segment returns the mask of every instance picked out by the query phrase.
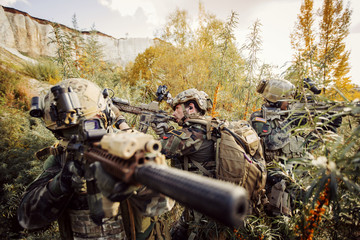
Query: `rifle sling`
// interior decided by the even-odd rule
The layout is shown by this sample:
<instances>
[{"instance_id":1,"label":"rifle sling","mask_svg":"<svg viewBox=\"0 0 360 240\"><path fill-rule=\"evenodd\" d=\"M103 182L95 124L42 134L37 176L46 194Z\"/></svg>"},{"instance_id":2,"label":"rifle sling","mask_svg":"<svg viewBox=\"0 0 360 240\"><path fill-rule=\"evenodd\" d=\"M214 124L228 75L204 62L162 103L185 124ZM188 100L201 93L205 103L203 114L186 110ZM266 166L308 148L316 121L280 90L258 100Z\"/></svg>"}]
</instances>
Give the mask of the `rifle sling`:
<instances>
[{"instance_id":1,"label":"rifle sling","mask_svg":"<svg viewBox=\"0 0 360 240\"><path fill-rule=\"evenodd\" d=\"M213 174L212 174L206 169L198 162L197 161L193 161L191 160L192 163L204 174L209 177L213 177ZM184 170L188 171L189 158L186 156L184 156Z\"/></svg>"}]
</instances>

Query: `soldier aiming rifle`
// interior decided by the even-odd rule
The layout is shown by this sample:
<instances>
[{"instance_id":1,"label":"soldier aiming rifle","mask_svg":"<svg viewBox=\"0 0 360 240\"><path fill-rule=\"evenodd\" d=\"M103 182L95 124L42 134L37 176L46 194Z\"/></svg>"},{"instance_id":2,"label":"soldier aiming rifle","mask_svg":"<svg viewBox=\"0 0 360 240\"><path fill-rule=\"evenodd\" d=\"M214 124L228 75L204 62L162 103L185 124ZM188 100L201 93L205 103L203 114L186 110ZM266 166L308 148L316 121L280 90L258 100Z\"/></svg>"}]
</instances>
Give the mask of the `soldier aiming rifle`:
<instances>
[{"instance_id":1,"label":"soldier aiming rifle","mask_svg":"<svg viewBox=\"0 0 360 240\"><path fill-rule=\"evenodd\" d=\"M191 174L167 167L164 156L160 153L161 145L150 136L133 130L116 134L112 132L111 124L124 118L117 116L108 95L93 83L84 79L67 79L52 88L43 99L33 98L30 114L43 119L46 126L59 139L59 143L38 153L37 156L45 160L43 173L29 186L23 196L18 211L18 219L21 226L27 229L38 229L49 225L54 221L58 220L61 239L149 239L163 239L162 233L154 230L154 216L158 216L172 208L173 202L168 196L228 225L238 225L246 211L246 194L243 189ZM121 120L119 128L128 128L127 124Z\"/></svg>"}]
</instances>

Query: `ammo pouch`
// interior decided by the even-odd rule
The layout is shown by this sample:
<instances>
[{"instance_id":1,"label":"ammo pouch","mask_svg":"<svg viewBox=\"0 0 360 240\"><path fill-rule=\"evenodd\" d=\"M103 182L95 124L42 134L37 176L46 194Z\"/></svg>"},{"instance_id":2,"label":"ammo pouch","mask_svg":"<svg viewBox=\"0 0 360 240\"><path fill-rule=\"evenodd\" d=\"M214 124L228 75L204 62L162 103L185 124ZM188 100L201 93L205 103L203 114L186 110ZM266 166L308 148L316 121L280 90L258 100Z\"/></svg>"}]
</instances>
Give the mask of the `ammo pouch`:
<instances>
[{"instance_id":1,"label":"ammo pouch","mask_svg":"<svg viewBox=\"0 0 360 240\"><path fill-rule=\"evenodd\" d=\"M271 191L268 197L269 201L269 206L270 204L269 210L272 214L277 215L284 215L291 216L290 196L289 195L285 190L286 189L286 185L285 180L281 180L281 181L272 186Z\"/></svg>"},{"instance_id":2,"label":"ammo pouch","mask_svg":"<svg viewBox=\"0 0 360 240\"><path fill-rule=\"evenodd\" d=\"M303 146L305 139L300 136L292 136L291 135L289 144L288 144L282 148L283 153L287 156L297 157L301 157L303 154Z\"/></svg>"}]
</instances>

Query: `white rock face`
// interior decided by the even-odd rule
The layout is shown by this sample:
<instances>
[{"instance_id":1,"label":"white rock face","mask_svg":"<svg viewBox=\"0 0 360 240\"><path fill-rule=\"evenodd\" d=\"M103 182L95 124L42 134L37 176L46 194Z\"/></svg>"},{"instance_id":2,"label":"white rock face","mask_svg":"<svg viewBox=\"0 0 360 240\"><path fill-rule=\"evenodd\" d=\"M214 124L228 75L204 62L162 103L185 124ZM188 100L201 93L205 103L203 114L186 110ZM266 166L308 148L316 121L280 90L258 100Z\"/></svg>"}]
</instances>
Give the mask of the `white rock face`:
<instances>
[{"instance_id":1,"label":"white rock face","mask_svg":"<svg viewBox=\"0 0 360 240\"><path fill-rule=\"evenodd\" d=\"M52 24L51 22L46 20L35 18L24 12L11 8L4 7L0 5L0 45L5 46L30 55L55 56L56 46L49 43L54 36ZM135 60L136 56L147 48L154 44L154 40L149 38L140 38L116 39L103 33L98 33L97 41L104 46L104 60L112 62L122 66L124 66L129 62ZM71 31L70 28L63 26L64 31ZM82 33L85 39L89 35Z\"/></svg>"}]
</instances>

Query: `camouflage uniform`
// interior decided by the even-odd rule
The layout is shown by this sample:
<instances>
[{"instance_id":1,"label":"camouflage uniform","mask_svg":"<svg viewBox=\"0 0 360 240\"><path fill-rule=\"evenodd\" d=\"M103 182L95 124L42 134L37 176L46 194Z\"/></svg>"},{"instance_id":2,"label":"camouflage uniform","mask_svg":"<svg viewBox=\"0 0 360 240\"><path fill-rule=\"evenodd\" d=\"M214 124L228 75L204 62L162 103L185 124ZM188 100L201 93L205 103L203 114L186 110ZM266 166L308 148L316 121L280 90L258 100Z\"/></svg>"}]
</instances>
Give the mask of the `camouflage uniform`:
<instances>
[{"instance_id":1,"label":"camouflage uniform","mask_svg":"<svg viewBox=\"0 0 360 240\"><path fill-rule=\"evenodd\" d=\"M184 117L178 123L183 129L169 131L161 138L162 150L166 157L172 159L172 165L180 168L194 172L200 172L201 174L213 177L215 168L215 159L214 142L208 134L210 129L207 129L208 123L204 116L207 111L211 109L211 100L205 92L194 89L189 89L180 93L172 100L171 105L174 110L179 104L182 108ZM198 107L198 113L189 114L185 109L185 104L192 102Z\"/></svg>"},{"instance_id":2,"label":"camouflage uniform","mask_svg":"<svg viewBox=\"0 0 360 240\"><path fill-rule=\"evenodd\" d=\"M291 130L292 126L291 124L291 120L285 118L280 115L276 117L272 116L272 118L267 118L263 111L255 111L250 117L253 128L254 128L263 142L265 153L265 158L268 163L272 162L274 160L280 161L279 157L284 156L289 159L302 156L303 149L302 146L304 139L299 136L291 136Z\"/></svg>"},{"instance_id":3,"label":"camouflage uniform","mask_svg":"<svg viewBox=\"0 0 360 240\"><path fill-rule=\"evenodd\" d=\"M99 226L92 222L90 218L86 191L78 192L63 193L59 186L62 154L55 156L51 156L45 161L43 173L28 187L21 201L18 212L18 219L22 227L29 229L38 229L47 226L54 221L58 220L60 234L63 239L127 239L121 214L113 218L103 219L104 224ZM137 236L147 232L147 237L152 229L153 223L150 218L144 217L159 215L167 206L167 200L158 194L143 189L128 199L133 209L135 219ZM121 203L126 204L126 201Z\"/></svg>"},{"instance_id":4,"label":"camouflage uniform","mask_svg":"<svg viewBox=\"0 0 360 240\"><path fill-rule=\"evenodd\" d=\"M180 93L173 99L172 106L174 110L177 105L181 104L184 112L184 119L177 123L183 128L169 131L161 138L162 152L166 157L172 161L171 165L175 167L210 177L215 177L216 164L215 161L215 151L214 140L210 137L209 121L203 116L212 106L211 101L206 93L193 89L189 89ZM172 227L171 232L173 240L184 239L208 239L211 235L215 238L224 233L225 226L216 223L205 216L191 209L185 209L180 218ZM195 101L202 112L195 114L186 114L184 104L190 101ZM209 231L201 231L206 229Z\"/></svg>"},{"instance_id":5,"label":"camouflage uniform","mask_svg":"<svg viewBox=\"0 0 360 240\"><path fill-rule=\"evenodd\" d=\"M207 140L207 133L206 126L202 124L189 121L185 121L182 128L177 130L172 130L166 133L161 139L162 149L162 153L166 155L167 158L171 159L171 165L175 167L210 177L215 177L215 157L214 140ZM210 221L200 213L187 208L172 229L172 240L187 239L193 237L196 239L201 239L200 225ZM203 118L198 116L197 120L201 120Z\"/></svg>"},{"instance_id":6,"label":"camouflage uniform","mask_svg":"<svg viewBox=\"0 0 360 240\"><path fill-rule=\"evenodd\" d=\"M285 101L292 98L294 87L291 83L285 80L279 80L275 79L273 80L264 81L259 84L257 91L263 95L268 102L262 106L262 110L252 113L250 120L253 127L261 139L263 146L268 169L268 174L266 186L266 191L270 204L267 206L270 213L276 215L280 214L291 215L290 198L285 179L283 179L280 169L272 168L271 166L273 161L284 163L283 159L289 159L303 156L303 147L304 139L300 136L291 136L292 121L282 116L273 114L269 115L266 114L267 109L270 105L274 109L280 110L281 101ZM284 167L288 170L292 169L292 164Z\"/></svg>"},{"instance_id":7,"label":"camouflage uniform","mask_svg":"<svg viewBox=\"0 0 360 240\"><path fill-rule=\"evenodd\" d=\"M199 123L195 123L191 122L185 122L182 129L169 131L161 138L162 148L162 153L166 155L166 157L172 159L172 165L179 168L193 172L201 173L201 174L209 176L214 176L215 166L215 159L214 140L207 140L207 133L206 126Z\"/></svg>"},{"instance_id":8,"label":"camouflage uniform","mask_svg":"<svg viewBox=\"0 0 360 240\"><path fill-rule=\"evenodd\" d=\"M80 175L72 176L71 187L63 187L63 172L68 169L67 156L67 147L69 136L77 133L76 123L67 128L54 122L54 115L49 111L53 98L49 91L44 99L45 103L44 113L42 116L47 127L61 140L59 144L53 147L45 149L39 152L38 157L47 158L44 164L43 171L27 189L22 198L18 211L18 220L21 226L27 229L37 229L45 227L58 220L61 239L75 239L79 240L86 239L127 239L131 237L139 239L144 239L150 236L154 225L153 217L161 214L171 209L168 198L145 188L137 189L137 194L131 195L133 190L126 190L125 196L131 196L123 201L117 209L117 214L110 218L99 219L100 224L95 224L90 217L88 202L88 196L85 181ZM58 85L72 86L82 99L78 100L69 92L67 96L75 108L80 101L82 112L87 118L99 114L98 108L108 108L99 88L89 81L82 79L68 79ZM66 121L76 121L76 118L71 114L77 111L72 109L70 114L66 114ZM123 120L121 116L112 116L116 121ZM111 205L118 206L109 201ZM95 101L98 96L99 102Z\"/></svg>"}]
</instances>

